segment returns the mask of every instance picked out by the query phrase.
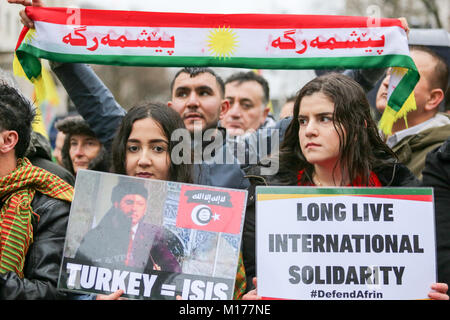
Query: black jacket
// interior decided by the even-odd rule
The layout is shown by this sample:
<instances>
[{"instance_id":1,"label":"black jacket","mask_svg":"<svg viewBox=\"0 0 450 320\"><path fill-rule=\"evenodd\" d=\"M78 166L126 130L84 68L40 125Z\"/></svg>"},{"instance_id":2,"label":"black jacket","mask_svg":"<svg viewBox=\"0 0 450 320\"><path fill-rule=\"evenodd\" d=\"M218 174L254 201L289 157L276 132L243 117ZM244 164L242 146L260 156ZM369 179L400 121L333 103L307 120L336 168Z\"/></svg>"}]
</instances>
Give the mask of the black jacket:
<instances>
[{"instance_id":1,"label":"black jacket","mask_svg":"<svg viewBox=\"0 0 450 320\"><path fill-rule=\"evenodd\" d=\"M438 282L450 284L450 137L440 147L432 151L427 155L426 160L425 167L422 173L423 177L422 185L425 187L434 187L434 193L435 217L437 255Z\"/></svg>"},{"instance_id":2,"label":"black jacket","mask_svg":"<svg viewBox=\"0 0 450 320\"><path fill-rule=\"evenodd\" d=\"M37 192L31 204L32 209L40 216L39 223L37 219L33 219L34 240L28 251L25 259L24 272L24 278L22 279L14 272L9 272L0 274L0 300L11 300L15 299L26 300L46 299L47 300L64 299L68 296L63 292L61 292L56 289L62 258L66 231L70 208L70 203L52 198Z\"/></svg>"},{"instance_id":3,"label":"black jacket","mask_svg":"<svg viewBox=\"0 0 450 320\"><path fill-rule=\"evenodd\" d=\"M255 233L256 229L255 222L255 192L256 186L260 186L277 185L272 181L277 181L278 176L289 174L292 176L292 173L283 172L282 169L276 176L266 177L259 175L260 167L254 166L246 170L246 176L250 181L251 185L248 190L248 198L244 225L243 229L242 248L244 265L247 279L247 284L252 284L252 280L256 275L256 244ZM372 169L378 178L383 186L402 187L418 187L420 183L410 170L402 164L392 161L390 165L386 165ZM249 285L247 291L252 289L253 287ZM296 174L294 178L296 181Z\"/></svg>"}]
</instances>

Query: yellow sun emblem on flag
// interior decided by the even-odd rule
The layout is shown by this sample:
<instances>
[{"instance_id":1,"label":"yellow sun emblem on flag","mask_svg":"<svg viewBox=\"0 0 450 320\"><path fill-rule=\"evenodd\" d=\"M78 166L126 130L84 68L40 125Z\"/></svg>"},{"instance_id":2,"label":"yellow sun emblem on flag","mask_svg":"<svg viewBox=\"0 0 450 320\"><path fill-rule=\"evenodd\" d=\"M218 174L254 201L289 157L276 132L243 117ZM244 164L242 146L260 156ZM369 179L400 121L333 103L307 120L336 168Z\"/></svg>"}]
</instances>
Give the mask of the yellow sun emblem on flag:
<instances>
[{"instance_id":1,"label":"yellow sun emblem on flag","mask_svg":"<svg viewBox=\"0 0 450 320\"><path fill-rule=\"evenodd\" d=\"M23 40L24 43L29 44L33 41L35 40L36 32L36 30L34 29L29 29L29 30L26 34Z\"/></svg>"},{"instance_id":2,"label":"yellow sun emblem on flag","mask_svg":"<svg viewBox=\"0 0 450 320\"><path fill-rule=\"evenodd\" d=\"M220 27L210 31L208 38L208 48L211 54L217 57L222 58L226 58L234 55L238 42L236 33L232 29L224 27Z\"/></svg>"}]
</instances>

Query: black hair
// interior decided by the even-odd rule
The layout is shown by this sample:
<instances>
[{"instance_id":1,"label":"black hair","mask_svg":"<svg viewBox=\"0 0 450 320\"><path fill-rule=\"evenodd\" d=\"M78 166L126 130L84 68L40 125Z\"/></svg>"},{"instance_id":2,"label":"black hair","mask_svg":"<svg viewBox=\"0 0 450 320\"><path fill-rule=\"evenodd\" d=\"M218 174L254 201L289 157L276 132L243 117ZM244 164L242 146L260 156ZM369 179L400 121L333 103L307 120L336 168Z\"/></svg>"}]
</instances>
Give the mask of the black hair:
<instances>
[{"instance_id":1,"label":"black hair","mask_svg":"<svg viewBox=\"0 0 450 320\"><path fill-rule=\"evenodd\" d=\"M308 163L301 150L299 143L299 122L298 117L302 98L319 92L323 94L334 103L333 123L339 136L340 159L336 165L340 165L342 171L346 171L351 182L359 177L362 185L368 185L371 171L376 167L388 163L391 159L396 157L392 150L381 139L377 126L370 113L370 106L363 88L355 81L347 76L336 73L331 73L316 78L307 83L299 92L294 105L293 118L286 131L285 137L280 148L279 163L280 168L289 167L292 173L285 176L297 177L296 173L300 170L306 170L302 178L303 182L312 182L312 176L314 169L313 165Z\"/></svg>"},{"instance_id":2,"label":"black hair","mask_svg":"<svg viewBox=\"0 0 450 320\"><path fill-rule=\"evenodd\" d=\"M128 139L131 133L132 127L135 121L147 118L153 119L161 128L169 142L169 146L168 151L170 155L177 142L171 140L172 131L185 127L184 123L178 113L165 105L157 103L149 103L144 105L134 107L130 109L123 119L114 139L112 149L112 172L120 174L126 174L126 150ZM183 164L176 165L171 161L169 172L169 180L172 181L188 183L192 183L192 168L190 164L181 163Z\"/></svg>"},{"instance_id":3,"label":"black hair","mask_svg":"<svg viewBox=\"0 0 450 320\"><path fill-rule=\"evenodd\" d=\"M32 106L31 102L27 99L16 89L10 86L4 82L0 80L0 131L7 130L13 130L17 132L18 136L18 141L15 147L15 154L16 158L20 158L24 157L30 143L32 128L32 123L36 113L35 109Z\"/></svg>"},{"instance_id":4,"label":"black hair","mask_svg":"<svg viewBox=\"0 0 450 320\"><path fill-rule=\"evenodd\" d=\"M263 103L266 104L268 103L270 98L270 94L269 85L266 79L260 75L259 75L252 71L247 71L249 72L240 72L232 74L231 76L226 79L225 84L227 84L233 82L238 82L238 84L242 84L243 82L254 81L256 82L262 87L263 91Z\"/></svg>"},{"instance_id":5,"label":"black hair","mask_svg":"<svg viewBox=\"0 0 450 320\"><path fill-rule=\"evenodd\" d=\"M181 69L176 73L171 82L170 87L170 92L172 93L174 88L174 84L176 79L180 74L185 73L189 75L192 78L204 73L208 73L212 75L215 78L220 90L220 94L223 98L225 91L225 85L223 79L210 68L202 67L186 67L182 69Z\"/></svg>"},{"instance_id":6,"label":"black hair","mask_svg":"<svg viewBox=\"0 0 450 320\"><path fill-rule=\"evenodd\" d=\"M119 175L119 180L116 186L112 189L111 200L112 203L116 202L120 202L125 195L132 194L136 194L140 195L147 200L148 196L148 191L143 182L139 181L135 181L131 182L125 178Z\"/></svg>"}]
</instances>

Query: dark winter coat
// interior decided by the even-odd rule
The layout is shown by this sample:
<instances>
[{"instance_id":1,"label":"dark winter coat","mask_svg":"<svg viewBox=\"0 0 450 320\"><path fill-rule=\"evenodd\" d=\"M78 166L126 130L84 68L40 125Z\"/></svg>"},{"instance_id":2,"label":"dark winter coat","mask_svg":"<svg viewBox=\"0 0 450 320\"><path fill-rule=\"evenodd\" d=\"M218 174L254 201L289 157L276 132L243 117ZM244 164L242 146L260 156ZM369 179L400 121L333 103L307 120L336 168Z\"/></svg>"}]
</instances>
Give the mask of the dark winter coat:
<instances>
[{"instance_id":1,"label":"dark winter coat","mask_svg":"<svg viewBox=\"0 0 450 320\"><path fill-rule=\"evenodd\" d=\"M66 299L67 295L63 292L56 289L62 259L65 237L71 203L51 198L38 192L37 191L31 205L36 214L40 216L39 221L33 219L34 240L25 257L24 278L22 279L15 273L11 271L6 273L0 274L0 300L32 300L43 299L47 300Z\"/></svg>"},{"instance_id":2,"label":"dark winter coat","mask_svg":"<svg viewBox=\"0 0 450 320\"><path fill-rule=\"evenodd\" d=\"M438 282L450 284L450 136L442 145L429 153L426 158L424 170L422 172L423 176L422 185L425 187L434 187L434 193L435 216L436 236Z\"/></svg>"}]
</instances>

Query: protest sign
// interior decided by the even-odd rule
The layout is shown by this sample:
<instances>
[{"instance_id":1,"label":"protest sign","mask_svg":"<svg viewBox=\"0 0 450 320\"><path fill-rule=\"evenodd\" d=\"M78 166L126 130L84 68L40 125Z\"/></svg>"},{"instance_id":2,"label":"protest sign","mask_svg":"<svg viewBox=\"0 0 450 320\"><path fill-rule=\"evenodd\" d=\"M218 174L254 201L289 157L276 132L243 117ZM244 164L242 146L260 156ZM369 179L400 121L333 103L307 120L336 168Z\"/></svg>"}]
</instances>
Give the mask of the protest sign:
<instances>
[{"instance_id":1,"label":"protest sign","mask_svg":"<svg viewBox=\"0 0 450 320\"><path fill-rule=\"evenodd\" d=\"M436 256L433 198L432 188L349 188L273 187L257 187L256 221L257 239L257 262L258 294L264 297L290 299L425 299L432 283L436 283Z\"/></svg>"},{"instance_id":2,"label":"protest sign","mask_svg":"<svg viewBox=\"0 0 450 320\"><path fill-rule=\"evenodd\" d=\"M124 289L124 297L135 299L174 299L178 296L185 300L219 300L232 299L240 249L240 245L245 211L246 191L211 187L132 177L81 169L77 174L74 197L71 208L63 257L58 285L59 289L82 293L109 294L119 289Z\"/></svg>"}]
</instances>

